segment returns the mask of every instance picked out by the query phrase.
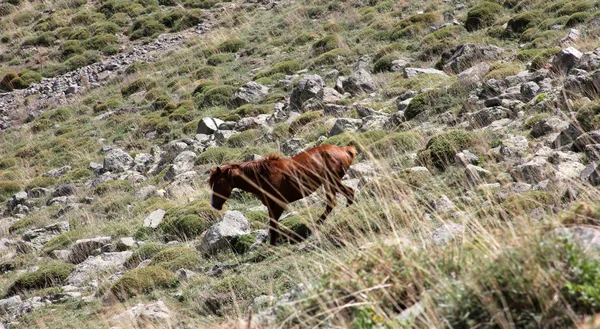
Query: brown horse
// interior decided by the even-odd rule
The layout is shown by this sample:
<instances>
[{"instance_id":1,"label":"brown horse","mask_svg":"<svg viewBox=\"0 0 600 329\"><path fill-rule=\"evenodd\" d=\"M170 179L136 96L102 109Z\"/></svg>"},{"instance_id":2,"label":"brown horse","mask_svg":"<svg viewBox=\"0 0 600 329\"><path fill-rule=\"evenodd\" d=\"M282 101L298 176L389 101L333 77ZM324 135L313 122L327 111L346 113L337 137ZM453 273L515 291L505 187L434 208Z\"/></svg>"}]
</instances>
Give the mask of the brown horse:
<instances>
[{"instance_id":1,"label":"brown horse","mask_svg":"<svg viewBox=\"0 0 600 329\"><path fill-rule=\"evenodd\" d=\"M233 188L237 188L251 193L258 197L268 209L270 218L269 231L271 245L275 245L278 237L278 220L288 204L308 196L323 185L325 190L327 202L325 211L321 216L318 223L322 223L336 205L336 199L335 195L338 191L346 197L348 206L354 202L354 189L343 184L342 179L351 164L356 157L356 149L352 147L341 147L325 144L308 150L290 158L282 158L273 154L266 158L254 161L239 163L233 163L211 170L209 181L212 190L211 205L220 211L229 197Z\"/></svg>"}]
</instances>

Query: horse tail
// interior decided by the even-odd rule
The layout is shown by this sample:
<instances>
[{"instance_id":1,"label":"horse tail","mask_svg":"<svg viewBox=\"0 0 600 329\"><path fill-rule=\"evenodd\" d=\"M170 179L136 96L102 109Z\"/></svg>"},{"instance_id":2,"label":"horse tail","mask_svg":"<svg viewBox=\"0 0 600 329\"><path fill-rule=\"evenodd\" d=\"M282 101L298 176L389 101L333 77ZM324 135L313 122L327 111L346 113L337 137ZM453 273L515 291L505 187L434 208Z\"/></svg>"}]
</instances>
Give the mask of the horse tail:
<instances>
[{"instance_id":1,"label":"horse tail","mask_svg":"<svg viewBox=\"0 0 600 329\"><path fill-rule=\"evenodd\" d=\"M346 146L345 149L348 155L349 155L351 160L350 163L352 163L355 159L357 155L357 151L355 147L353 146Z\"/></svg>"}]
</instances>

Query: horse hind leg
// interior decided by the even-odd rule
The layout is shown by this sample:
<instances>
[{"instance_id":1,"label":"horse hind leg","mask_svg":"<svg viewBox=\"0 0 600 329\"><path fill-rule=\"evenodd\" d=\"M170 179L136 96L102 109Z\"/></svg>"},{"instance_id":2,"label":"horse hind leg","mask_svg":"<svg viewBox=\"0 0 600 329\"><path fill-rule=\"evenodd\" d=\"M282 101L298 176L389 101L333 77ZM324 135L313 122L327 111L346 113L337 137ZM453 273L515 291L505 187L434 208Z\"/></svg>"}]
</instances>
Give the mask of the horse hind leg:
<instances>
[{"instance_id":1,"label":"horse hind leg","mask_svg":"<svg viewBox=\"0 0 600 329\"><path fill-rule=\"evenodd\" d=\"M317 222L319 225L323 223L332 210L336 205L337 204L337 200L335 194L335 190L330 187L329 184L325 184L324 189L325 189L326 197L326 208L323 214L322 214Z\"/></svg>"},{"instance_id":2,"label":"horse hind leg","mask_svg":"<svg viewBox=\"0 0 600 329\"><path fill-rule=\"evenodd\" d=\"M278 220L281 215L283 212L283 208L282 208L278 206L270 206L269 209L269 227L270 245L274 247L277 243L277 241L279 234Z\"/></svg>"},{"instance_id":3,"label":"horse hind leg","mask_svg":"<svg viewBox=\"0 0 600 329\"><path fill-rule=\"evenodd\" d=\"M354 203L355 193L355 189L344 184L340 182L338 186L338 190L342 193L347 200L347 207L348 207Z\"/></svg>"}]
</instances>

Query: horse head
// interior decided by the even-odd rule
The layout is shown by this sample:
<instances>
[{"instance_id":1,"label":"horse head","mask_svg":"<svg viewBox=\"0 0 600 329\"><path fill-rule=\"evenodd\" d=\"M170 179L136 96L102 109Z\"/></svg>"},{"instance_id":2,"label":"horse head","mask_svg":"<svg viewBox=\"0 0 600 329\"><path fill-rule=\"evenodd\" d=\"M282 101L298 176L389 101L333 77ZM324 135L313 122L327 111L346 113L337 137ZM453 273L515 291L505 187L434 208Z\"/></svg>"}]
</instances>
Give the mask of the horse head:
<instances>
[{"instance_id":1,"label":"horse head","mask_svg":"<svg viewBox=\"0 0 600 329\"><path fill-rule=\"evenodd\" d=\"M212 207L218 210L222 210L223 204L227 201L231 194L233 187L232 170L229 165L222 168L220 166L215 169L211 169L211 174L209 180L209 184L211 188L211 194L210 203Z\"/></svg>"}]
</instances>

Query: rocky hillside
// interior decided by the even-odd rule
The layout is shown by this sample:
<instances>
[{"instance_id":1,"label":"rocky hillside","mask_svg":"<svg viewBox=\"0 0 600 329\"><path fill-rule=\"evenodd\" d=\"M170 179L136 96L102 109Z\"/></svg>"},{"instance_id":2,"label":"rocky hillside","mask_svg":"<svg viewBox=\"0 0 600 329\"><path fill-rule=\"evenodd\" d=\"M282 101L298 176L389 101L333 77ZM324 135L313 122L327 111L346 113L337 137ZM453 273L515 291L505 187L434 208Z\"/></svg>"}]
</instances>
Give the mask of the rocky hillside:
<instances>
[{"instance_id":1,"label":"rocky hillside","mask_svg":"<svg viewBox=\"0 0 600 329\"><path fill-rule=\"evenodd\" d=\"M7 0L0 7L0 328L600 328L600 227L600 96L600 2L588 0L511 1L249 0ZM267 209L254 197L236 189L222 212L209 207L208 169L227 162L255 160L274 152L287 157L319 144L354 145L360 152L343 183L358 189L356 203L347 208L343 197L322 227L314 224L325 208L322 190L290 206L280 221L284 236L277 247L266 245Z\"/></svg>"}]
</instances>

